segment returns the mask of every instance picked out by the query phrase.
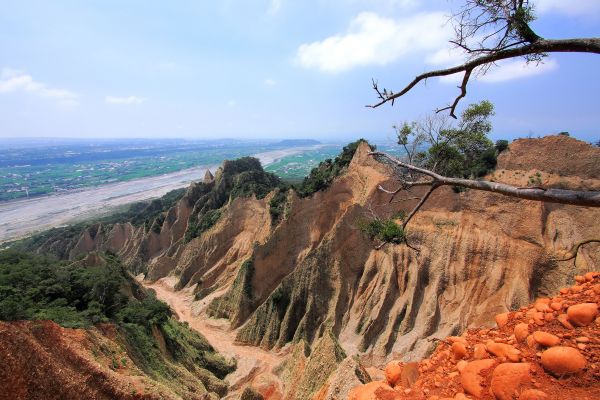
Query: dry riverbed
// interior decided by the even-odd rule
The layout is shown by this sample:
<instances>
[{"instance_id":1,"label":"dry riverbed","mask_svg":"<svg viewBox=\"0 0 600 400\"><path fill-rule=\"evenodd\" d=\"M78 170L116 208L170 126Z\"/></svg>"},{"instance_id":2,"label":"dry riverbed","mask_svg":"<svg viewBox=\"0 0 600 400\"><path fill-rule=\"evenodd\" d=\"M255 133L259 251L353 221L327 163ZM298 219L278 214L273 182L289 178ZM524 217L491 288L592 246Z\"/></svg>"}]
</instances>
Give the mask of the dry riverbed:
<instances>
[{"instance_id":1,"label":"dry riverbed","mask_svg":"<svg viewBox=\"0 0 600 400\"><path fill-rule=\"evenodd\" d=\"M33 233L79 221L111 213L120 206L130 203L159 197L172 190L188 186L193 180L201 180L206 170L210 169L214 172L217 166L201 166L196 168L184 170L168 174L100 186L92 188L36 198L0 203L0 243L25 237ZM264 167L286 156L302 153L304 151L318 148L323 145L305 147L298 147L261 153L253 155L261 160Z\"/></svg>"}]
</instances>

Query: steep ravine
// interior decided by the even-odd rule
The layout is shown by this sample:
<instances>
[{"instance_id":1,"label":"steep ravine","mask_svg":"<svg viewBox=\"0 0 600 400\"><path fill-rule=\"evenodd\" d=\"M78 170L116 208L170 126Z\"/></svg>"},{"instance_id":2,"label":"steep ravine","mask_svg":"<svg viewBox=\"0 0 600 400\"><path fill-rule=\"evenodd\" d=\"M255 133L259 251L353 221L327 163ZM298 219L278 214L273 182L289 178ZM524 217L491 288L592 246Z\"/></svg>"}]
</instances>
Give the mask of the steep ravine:
<instances>
[{"instance_id":1,"label":"steep ravine","mask_svg":"<svg viewBox=\"0 0 600 400\"><path fill-rule=\"evenodd\" d=\"M252 387L278 387L280 398L310 398L318 392L321 399L338 397L363 378L354 356L366 367L382 367L389 359L418 360L433 351L435 339L458 334L469 327L492 326L494 315L526 305L536 297L556 294L559 288L572 284L573 276L597 269L600 264L600 244L592 243L582 246L574 260L558 261L580 241L600 237L600 209L538 203L474 191L456 193L450 188L439 188L409 225L409 240L418 252L403 245L388 245L378 250L357 231L357 221L373 212L389 216L401 209L410 210L417 200L401 200L419 193L418 187L411 194L401 193L392 204L379 187L396 188L393 171L369 157L367 144L360 145L348 169L325 190L303 199L291 192L284 219L278 224L272 223L269 208L272 193L263 198L239 197L224 204L217 224L189 241L184 239L197 198L193 187L166 215L162 223L149 231L124 223L84 233L70 251L72 257L90 250L109 250L120 255L134 272L144 272L146 281L173 302L178 313L214 341L225 340L223 349L255 363L253 353L275 357L265 364L263 377L246 373L254 367L240 368L239 377L227 378L239 382L243 374ZM568 137L552 136L541 139L517 139L499 156L497 169L487 178L525 187L531 179L552 186L600 190L600 149ZM319 363L314 349L328 349L327 360ZM312 378L311 382L296 379L297 370ZM257 347L237 346L242 343Z\"/></svg>"}]
</instances>

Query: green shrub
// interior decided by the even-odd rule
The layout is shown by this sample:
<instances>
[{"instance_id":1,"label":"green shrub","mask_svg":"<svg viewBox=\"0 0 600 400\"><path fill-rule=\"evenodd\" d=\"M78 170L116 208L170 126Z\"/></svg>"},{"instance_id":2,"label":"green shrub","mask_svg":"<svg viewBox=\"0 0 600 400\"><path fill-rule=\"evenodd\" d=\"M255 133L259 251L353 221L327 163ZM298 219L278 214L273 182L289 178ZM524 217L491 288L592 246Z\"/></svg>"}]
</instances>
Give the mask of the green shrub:
<instances>
[{"instance_id":1,"label":"green shrub","mask_svg":"<svg viewBox=\"0 0 600 400\"><path fill-rule=\"evenodd\" d=\"M335 160L327 159L321 162L317 167L313 168L308 176L302 181L301 185L297 188L297 192L300 197L308 197L318 191L324 190L330 186L334 179L344 173L351 161L359 145L363 142L368 143L365 139L360 139L345 146L339 156L336 157ZM375 151L375 146L369 144L371 150Z\"/></svg>"},{"instance_id":2,"label":"green shrub","mask_svg":"<svg viewBox=\"0 0 600 400\"><path fill-rule=\"evenodd\" d=\"M271 217L272 225L276 225L284 218L286 214L286 210L288 202L288 198L287 191L279 190L272 198L269 203L269 210Z\"/></svg>"},{"instance_id":3,"label":"green shrub","mask_svg":"<svg viewBox=\"0 0 600 400\"><path fill-rule=\"evenodd\" d=\"M388 219L384 219L362 220L358 221L358 228L363 234L371 240L378 240L385 243L399 244L406 241L406 233L402 226L395 222L393 218Z\"/></svg>"},{"instance_id":4,"label":"green shrub","mask_svg":"<svg viewBox=\"0 0 600 400\"><path fill-rule=\"evenodd\" d=\"M495 144L495 148L498 153L498 154L504 151L509 148L508 147L509 144L508 140L497 140Z\"/></svg>"},{"instance_id":5,"label":"green shrub","mask_svg":"<svg viewBox=\"0 0 600 400\"><path fill-rule=\"evenodd\" d=\"M229 361L218 355L202 336L185 325L174 320L168 305L158 300L150 293L143 290L125 270L117 258L104 254L104 265L91 266L76 262L71 264L50 258L11 250L0 251L0 320L50 319L65 327L85 328L99 322L114 322L126 343L129 356L138 368L154 379L168 383L180 377L180 367L172 365L172 358L179 362L211 391L223 396L227 391L227 384L220 379L235 369L235 362ZM157 328L162 332L170 354L164 356L152 332ZM110 366L115 370L121 367L113 353ZM121 366L126 366L127 358L121 358Z\"/></svg>"}]
</instances>

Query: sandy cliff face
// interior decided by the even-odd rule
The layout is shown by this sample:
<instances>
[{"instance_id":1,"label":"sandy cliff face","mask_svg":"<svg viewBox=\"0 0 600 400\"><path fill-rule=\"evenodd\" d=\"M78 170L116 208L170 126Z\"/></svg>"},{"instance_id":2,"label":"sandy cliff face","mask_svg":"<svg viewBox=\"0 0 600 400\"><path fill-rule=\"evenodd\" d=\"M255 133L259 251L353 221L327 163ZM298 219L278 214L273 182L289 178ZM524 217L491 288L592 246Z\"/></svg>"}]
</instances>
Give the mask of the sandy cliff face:
<instances>
[{"instance_id":1,"label":"sandy cliff face","mask_svg":"<svg viewBox=\"0 0 600 400\"><path fill-rule=\"evenodd\" d=\"M572 282L573 276L595 269L600 265L600 245L593 243L582 246L574 260L560 261L577 243L590 238L600 238L600 209L536 203L472 190L456 194L449 188L438 189L409 225L409 241L418 251L403 245L388 245L377 251L356 229L357 221L373 212L388 216L401 209L410 210L418 200L410 199L422 189L399 194L393 204L377 187L396 188L392 171L370 158L366 144L360 145L347 172L326 190L302 199L292 193L286 218L274 228L269 215L269 196L265 199L239 198L227 205L218 223L199 237L185 244L182 239L192 209L184 199L167 215L159 233L146 233L127 225L115 225L109 233L85 232L71 254L104 248L120 254L132 265L146 265L139 267L150 281L172 274L177 280L176 289L193 288L198 300L192 307L199 318L227 317L239 342L274 350L300 340L313 347L330 333L347 355L359 355L364 366L380 366L392 358L407 361L424 357L434 348L431 339L455 335L469 327L490 325L495 314L523 306L538 296L549 295ZM600 190L600 149L568 137L556 136L515 141L499 158L498 167L490 179L523 186L531 184ZM344 380L336 372L323 380Z\"/></svg>"}]
</instances>

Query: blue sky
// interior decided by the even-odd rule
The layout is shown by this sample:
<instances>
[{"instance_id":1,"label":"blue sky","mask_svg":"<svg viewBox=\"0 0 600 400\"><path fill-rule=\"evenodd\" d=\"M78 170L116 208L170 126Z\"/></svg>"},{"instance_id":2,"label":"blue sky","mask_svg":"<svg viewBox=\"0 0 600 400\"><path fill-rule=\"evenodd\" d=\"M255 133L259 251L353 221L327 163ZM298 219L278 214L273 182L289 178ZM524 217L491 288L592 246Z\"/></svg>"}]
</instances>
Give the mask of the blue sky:
<instances>
[{"instance_id":1,"label":"blue sky","mask_svg":"<svg viewBox=\"0 0 600 400\"><path fill-rule=\"evenodd\" d=\"M458 1L376 0L240 0L198 1L100 0L0 1L0 137L46 136L87 137L281 138L297 137L344 141L361 136L376 139L392 138L392 124L418 118L453 100L457 90L453 79L434 79L418 87L391 107L368 109L364 105L375 101L370 78L376 78L382 85L397 90L425 70L447 66L457 61L456 54L447 52L450 26L443 24L450 12L462 3ZM563 54L549 57L543 65L524 67L519 61L506 63L470 85L468 98L461 105L489 98L496 106L494 138L534 136L563 131L588 141L600 139L600 78L600 55ZM557 38L600 35L600 0L538 0L535 28L542 37Z\"/></svg>"}]
</instances>

